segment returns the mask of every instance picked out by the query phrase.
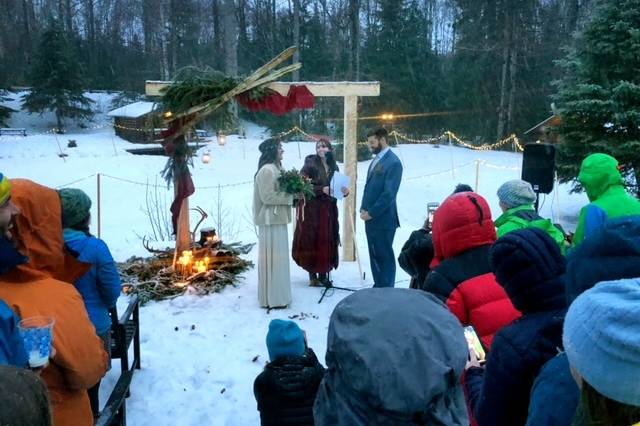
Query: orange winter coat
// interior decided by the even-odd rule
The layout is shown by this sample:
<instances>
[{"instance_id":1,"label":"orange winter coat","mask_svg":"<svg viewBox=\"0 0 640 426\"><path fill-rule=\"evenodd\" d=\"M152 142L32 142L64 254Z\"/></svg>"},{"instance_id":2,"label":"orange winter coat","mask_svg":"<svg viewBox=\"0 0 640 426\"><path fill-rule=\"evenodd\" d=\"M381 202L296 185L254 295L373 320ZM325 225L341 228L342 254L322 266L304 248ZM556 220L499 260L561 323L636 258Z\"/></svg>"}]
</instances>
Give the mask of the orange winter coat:
<instances>
[{"instance_id":1,"label":"orange winter coat","mask_svg":"<svg viewBox=\"0 0 640 426\"><path fill-rule=\"evenodd\" d=\"M93 426L93 418L86 390L103 377L107 369L107 356L86 311L83 300L73 285L69 283L74 281L86 272L89 266L79 262L65 252L61 224L61 204L56 191L26 180L12 180L12 199L22 212L17 218L14 233L21 252L29 257L29 262L0 277L0 298L5 300L21 318L38 315L55 317L53 344L56 354L41 375L49 388L55 426Z\"/></svg>"}]
</instances>

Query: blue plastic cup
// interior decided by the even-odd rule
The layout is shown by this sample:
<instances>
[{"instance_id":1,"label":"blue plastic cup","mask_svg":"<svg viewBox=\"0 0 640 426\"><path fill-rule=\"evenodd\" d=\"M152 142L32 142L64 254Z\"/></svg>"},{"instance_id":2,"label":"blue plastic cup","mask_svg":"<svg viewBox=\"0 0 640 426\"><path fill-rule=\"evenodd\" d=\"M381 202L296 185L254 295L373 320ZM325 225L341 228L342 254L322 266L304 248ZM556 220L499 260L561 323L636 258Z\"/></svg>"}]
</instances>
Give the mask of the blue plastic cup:
<instances>
[{"instance_id":1,"label":"blue plastic cup","mask_svg":"<svg viewBox=\"0 0 640 426\"><path fill-rule=\"evenodd\" d=\"M23 341L25 351L28 356L29 366L32 368L39 368L44 366L48 363L51 352L53 337L53 327L55 322L55 318L44 316L36 316L26 318L20 321L18 325L19 331Z\"/></svg>"}]
</instances>

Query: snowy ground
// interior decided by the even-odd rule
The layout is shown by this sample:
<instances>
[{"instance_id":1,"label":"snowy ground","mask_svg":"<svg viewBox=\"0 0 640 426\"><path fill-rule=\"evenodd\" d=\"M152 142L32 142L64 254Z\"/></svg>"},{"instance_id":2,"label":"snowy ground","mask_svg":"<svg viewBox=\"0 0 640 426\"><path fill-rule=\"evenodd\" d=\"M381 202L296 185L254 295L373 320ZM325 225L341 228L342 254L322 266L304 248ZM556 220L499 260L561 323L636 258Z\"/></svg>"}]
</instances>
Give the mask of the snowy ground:
<instances>
[{"instance_id":1,"label":"snowy ground","mask_svg":"<svg viewBox=\"0 0 640 426\"><path fill-rule=\"evenodd\" d=\"M253 393L253 381L268 358L264 341L270 319L297 316L298 323L307 331L309 343L323 362L329 315L336 304L349 293L337 291L318 304L321 290L307 287L306 272L291 262L293 302L289 309L269 313L259 308L257 300L257 269L250 270L238 286L207 297L183 296L170 301L148 304L141 309L142 370L136 372L128 405L128 422L133 425L163 424L182 425L251 425L260 424ZM0 172L14 178L28 178L51 187L74 186L84 190L94 199L92 232L97 233L97 174L101 174L101 236L110 247L116 260L122 261L133 255L146 255L140 237L153 235L146 207L149 199L159 199L169 207L171 196L159 174L165 163L165 157L132 155L126 151L137 146L116 137L105 116L111 95L93 94L100 112L87 129L71 128L65 136L46 132L56 125L52 115L14 114L10 127L27 127L28 137L0 136ZM410 233L423 224L427 202L443 200L458 183L476 184L476 160L480 160L477 190L489 200L495 218L499 213L496 191L501 182L520 177L521 154L503 152L477 151L447 146L402 145L394 149L404 164L404 175L398 198L401 227L397 232L394 245L396 254ZM215 226L225 241L257 242L257 237L251 221L252 180L258 160L258 147L265 130L247 123L247 140L230 135L222 148L212 141L194 157L193 175L197 191L190 199L191 207L200 206L211 215L205 226ZM574 230L579 208L588 201L584 194L571 195L565 185L544 198L541 213L562 224L568 230ZM357 262L342 262L333 275L335 285L357 288L361 286ZM286 143L284 164L286 168L301 168L304 156L314 152L313 143ZM357 244L366 278L364 286L371 286L368 252L362 225L358 224ZM115 381L119 368L116 364L103 383L101 395L104 402ZM358 164L358 202L361 195L369 161ZM398 267L397 287L408 287L408 276ZM200 159L205 149L211 151L212 163L204 165ZM69 139L77 140L78 148L66 148ZM256 248L246 257L256 262ZM6 103L19 110L18 101ZM58 156L61 151L69 156L62 158Z\"/></svg>"}]
</instances>

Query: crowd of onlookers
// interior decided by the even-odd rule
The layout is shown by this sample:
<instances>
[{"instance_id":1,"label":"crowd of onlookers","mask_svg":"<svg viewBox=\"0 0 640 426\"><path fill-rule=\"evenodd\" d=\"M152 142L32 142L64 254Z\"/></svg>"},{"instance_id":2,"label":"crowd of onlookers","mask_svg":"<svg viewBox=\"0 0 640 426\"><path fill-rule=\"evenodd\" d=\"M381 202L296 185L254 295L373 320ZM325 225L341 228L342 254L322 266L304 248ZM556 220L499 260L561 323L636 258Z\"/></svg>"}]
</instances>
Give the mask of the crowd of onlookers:
<instances>
[{"instance_id":1,"label":"crowd of onlookers","mask_svg":"<svg viewBox=\"0 0 640 426\"><path fill-rule=\"evenodd\" d=\"M537 196L529 183L521 180L507 181L497 191L503 213L494 222L486 199L466 186L459 186L438 208L432 220L411 234L400 255L399 263L412 277L411 289L379 288L361 290L343 299L332 313L327 334L326 371L306 343L305 335L293 321L273 320L268 328L267 341L270 361L254 383L262 425L563 425L597 425L630 426L640 421L640 201L627 192L615 158L604 154L593 154L584 159L578 178L591 202L582 209L575 234L568 234L559 226L537 214L534 204ZM488 356L479 360L463 327L472 326Z\"/></svg>"},{"instance_id":2,"label":"crowd of onlookers","mask_svg":"<svg viewBox=\"0 0 640 426\"><path fill-rule=\"evenodd\" d=\"M8 178L0 173L0 365L0 425L92 425L99 414L98 389L100 381L109 367L109 334L111 326L108 310L114 306L121 290L120 278L113 259L104 242L89 233L91 199L79 189L54 190L27 180ZM32 354L24 348L19 321L37 317L47 317L53 324L50 356L44 365L33 363Z\"/></svg>"}]
</instances>

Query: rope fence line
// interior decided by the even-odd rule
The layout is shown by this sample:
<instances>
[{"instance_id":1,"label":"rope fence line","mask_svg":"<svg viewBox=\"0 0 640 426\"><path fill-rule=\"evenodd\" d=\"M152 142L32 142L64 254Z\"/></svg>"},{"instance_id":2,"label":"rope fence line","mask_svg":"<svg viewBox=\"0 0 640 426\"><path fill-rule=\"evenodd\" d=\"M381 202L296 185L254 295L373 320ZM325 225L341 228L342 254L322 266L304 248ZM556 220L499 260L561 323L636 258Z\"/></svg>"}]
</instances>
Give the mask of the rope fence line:
<instances>
[{"instance_id":1,"label":"rope fence line","mask_svg":"<svg viewBox=\"0 0 640 426\"><path fill-rule=\"evenodd\" d=\"M57 186L56 189L67 187L74 184L91 178L97 176L97 174L93 174L73 181L62 185Z\"/></svg>"},{"instance_id":2,"label":"rope fence line","mask_svg":"<svg viewBox=\"0 0 640 426\"><path fill-rule=\"evenodd\" d=\"M436 172L407 177L403 178L403 181L409 181L451 173L468 166L478 163L483 166L495 169L510 170L521 170L521 167L511 167L492 164L484 160L477 159L457 166ZM64 188L83 181L97 176L98 174L103 177L135 185L153 188L167 188L166 184L159 185L146 182L136 181L131 179L119 177L103 173L95 173L67 183L56 186L56 188ZM204 186L196 186L195 190L205 190L223 188L235 187L253 184L253 180L249 180L226 184L220 184ZM364 180L358 180L357 183L364 183Z\"/></svg>"},{"instance_id":3,"label":"rope fence line","mask_svg":"<svg viewBox=\"0 0 640 426\"><path fill-rule=\"evenodd\" d=\"M475 161L468 162L454 167L449 169L433 173L426 174L415 176L404 178L403 177L402 181L406 181L415 180L428 177L436 176L444 174L448 174L453 171L456 171L462 168L475 164L477 160L473 160Z\"/></svg>"}]
</instances>

